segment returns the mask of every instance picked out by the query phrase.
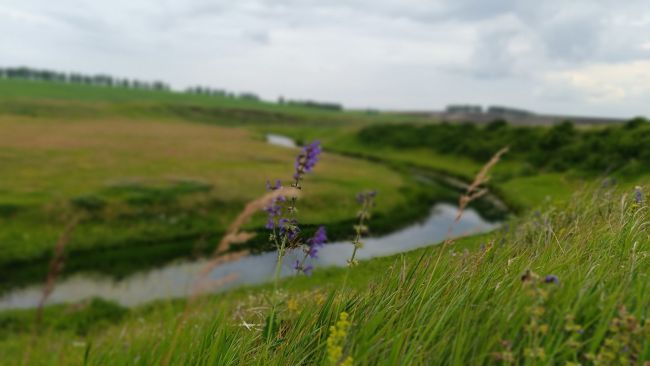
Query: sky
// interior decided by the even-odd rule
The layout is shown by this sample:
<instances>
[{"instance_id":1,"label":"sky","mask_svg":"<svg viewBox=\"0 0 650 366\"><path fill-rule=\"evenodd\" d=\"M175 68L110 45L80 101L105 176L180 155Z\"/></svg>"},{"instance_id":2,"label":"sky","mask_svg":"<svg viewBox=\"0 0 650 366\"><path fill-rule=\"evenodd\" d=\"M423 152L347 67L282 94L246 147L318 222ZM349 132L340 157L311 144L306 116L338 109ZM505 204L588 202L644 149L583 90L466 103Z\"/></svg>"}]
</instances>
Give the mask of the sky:
<instances>
[{"instance_id":1,"label":"sky","mask_svg":"<svg viewBox=\"0 0 650 366\"><path fill-rule=\"evenodd\" d=\"M0 0L0 66L25 66L89 73L106 73L121 77L165 80L178 89L200 84L239 92L252 91L267 99L287 98L339 102L350 108L417 110L438 110L449 104L505 105L546 113L622 117L650 114L650 0L609 1L535 0L399 0L267 0L113 0L109 1L49 0Z\"/></svg>"}]
</instances>

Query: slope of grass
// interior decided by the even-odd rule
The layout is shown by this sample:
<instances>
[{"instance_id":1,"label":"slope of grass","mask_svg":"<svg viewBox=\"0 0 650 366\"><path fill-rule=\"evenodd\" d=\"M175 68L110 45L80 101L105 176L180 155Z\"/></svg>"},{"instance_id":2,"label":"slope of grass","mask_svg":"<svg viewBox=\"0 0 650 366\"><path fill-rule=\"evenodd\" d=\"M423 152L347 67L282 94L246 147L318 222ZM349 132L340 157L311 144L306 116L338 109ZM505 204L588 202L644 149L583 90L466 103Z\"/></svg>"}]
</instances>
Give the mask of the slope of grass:
<instances>
[{"instance_id":1,"label":"slope of grass","mask_svg":"<svg viewBox=\"0 0 650 366\"><path fill-rule=\"evenodd\" d=\"M296 278L283 282L281 295L280 326L268 338L263 331L272 291L267 285L203 299L182 316L183 302L167 302L134 310L127 320L85 336L66 331L46 333L36 338L28 353L33 364L79 364L86 358L87 364L140 365L158 364L191 365L211 364L266 365L327 364L329 330L343 312L350 313L351 326L341 343L343 355L351 357L355 364L408 365L538 364L641 365L650 358L650 239L648 235L648 206L636 204L631 197L611 190L600 189L581 193L565 204L548 206L541 214L533 214L514 223L506 230L441 247L432 247L396 256L368 261L357 268L320 270L311 278ZM0 341L0 350L17 362L24 355L30 338L29 333L17 333Z\"/></svg>"}]
</instances>

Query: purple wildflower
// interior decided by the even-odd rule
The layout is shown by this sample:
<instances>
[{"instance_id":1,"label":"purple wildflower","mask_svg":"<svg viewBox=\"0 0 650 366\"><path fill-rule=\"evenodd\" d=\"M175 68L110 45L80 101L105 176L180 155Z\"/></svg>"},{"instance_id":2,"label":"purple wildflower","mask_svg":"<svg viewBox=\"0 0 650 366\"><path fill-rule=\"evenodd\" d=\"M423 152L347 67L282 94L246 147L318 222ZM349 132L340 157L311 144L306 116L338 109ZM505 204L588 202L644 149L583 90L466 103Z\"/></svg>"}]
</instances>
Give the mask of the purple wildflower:
<instances>
[{"instance_id":1,"label":"purple wildflower","mask_svg":"<svg viewBox=\"0 0 650 366\"><path fill-rule=\"evenodd\" d=\"M301 272L308 276L310 276L311 275L314 268L312 265L303 266L303 264L298 260L296 260L294 264L293 269L297 271L297 272Z\"/></svg>"},{"instance_id":2,"label":"purple wildflower","mask_svg":"<svg viewBox=\"0 0 650 366\"><path fill-rule=\"evenodd\" d=\"M641 205L643 204L643 194L640 186L636 186L635 189L635 193L634 197L636 204Z\"/></svg>"},{"instance_id":3,"label":"purple wildflower","mask_svg":"<svg viewBox=\"0 0 650 366\"><path fill-rule=\"evenodd\" d=\"M266 227L267 229L271 230L275 228L277 219L281 216L282 212L282 207L278 204L279 200L278 199L274 199L269 206L266 207L265 210L267 212L268 216Z\"/></svg>"},{"instance_id":4,"label":"purple wildflower","mask_svg":"<svg viewBox=\"0 0 650 366\"><path fill-rule=\"evenodd\" d=\"M316 140L304 147L301 152L297 157L295 163L295 172L293 177L297 183L299 182L304 174L311 172L311 171L317 162L320 154L322 151L319 140Z\"/></svg>"},{"instance_id":5,"label":"purple wildflower","mask_svg":"<svg viewBox=\"0 0 650 366\"><path fill-rule=\"evenodd\" d=\"M269 230L273 230L275 226L275 222L274 219L270 218L268 218L266 223L265 228Z\"/></svg>"},{"instance_id":6,"label":"purple wildflower","mask_svg":"<svg viewBox=\"0 0 650 366\"><path fill-rule=\"evenodd\" d=\"M267 211L268 217L267 222L265 226L267 229L272 230L276 227L276 223L278 220L278 218L282 216L282 207L279 203L287 201L284 196L278 196L271 201L270 205L265 208L266 213ZM281 188L282 186L280 180L276 180L275 185L271 185L271 183L267 180L266 184L267 190L273 191Z\"/></svg>"},{"instance_id":7,"label":"purple wildflower","mask_svg":"<svg viewBox=\"0 0 650 366\"><path fill-rule=\"evenodd\" d=\"M547 275L544 280L545 283L550 283L559 284L559 279L557 276L553 275Z\"/></svg>"},{"instance_id":8,"label":"purple wildflower","mask_svg":"<svg viewBox=\"0 0 650 366\"><path fill-rule=\"evenodd\" d=\"M318 250L323 247L324 244L327 240L326 230L324 226L320 226L315 233L313 237L307 240L307 244L309 245L308 253L309 257L313 258L317 257Z\"/></svg>"},{"instance_id":9,"label":"purple wildflower","mask_svg":"<svg viewBox=\"0 0 650 366\"><path fill-rule=\"evenodd\" d=\"M314 267L312 265L308 265L301 271L307 276L311 276L312 272Z\"/></svg>"},{"instance_id":10,"label":"purple wildflower","mask_svg":"<svg viewBox=\"0 0 650 366\"><path fill-rule=\"evenodd\" d=\"M271 185L270 181L267 180L266 182L266 186L267 190L271 191L279 189L282 187L281 182L280 180L276 180L275 185Z\"/></svg>"},{"instance_id":11,"label":"purple wildflower","mask_svg":"<svg viewBox=\"0 0 650 366\"><path fill-rule=\"evenodd\" d=\"M291 243L296 240L298 236L299 230L297 223L295 219L290 220L286 218L281 218L278 222L279 231L280 235L285 235Z\"/></svg>"}]
</instances>

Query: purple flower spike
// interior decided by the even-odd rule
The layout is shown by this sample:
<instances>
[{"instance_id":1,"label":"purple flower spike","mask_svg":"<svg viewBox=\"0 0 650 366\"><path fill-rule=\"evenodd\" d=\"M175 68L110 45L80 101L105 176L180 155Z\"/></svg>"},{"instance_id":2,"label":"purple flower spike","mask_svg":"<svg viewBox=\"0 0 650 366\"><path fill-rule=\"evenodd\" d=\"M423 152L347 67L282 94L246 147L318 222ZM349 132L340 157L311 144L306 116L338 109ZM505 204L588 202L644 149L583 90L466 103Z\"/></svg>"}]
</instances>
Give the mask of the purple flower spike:
<instances>
[{"instance_id":1,"label":"purple flower spike","mask_svg":"<svg viewBox=\"0 0 650 366\"><path fill-rule=\"evenodd\" d=\"M643 204L643 194L640 186L636 186L635 189L634 197L636 204L641 205Z\"/></svg>"},{"instance_id":2,"label":"purple flower spike","mask_svg":"<svg viewBox=\"0 0 650 366\"><path fill-rule=\"evenodd\" d=\"M545 283L550 283L559 284L559 279L557 276L553 275L547 275L544 280Z\"/></svg>"},{"instance_id":3,"label":"purple flower spike","mask_svg":"<svg viewBox=\"0 0 650 366\"><path fill-rule=\"evenodd\" d=\"M312 258L317 258L318 249L322 247L327 240L326 230L324 226L320 226L315 233L313 237L307 240L307 244L309 245L308 255Z\"/></svg>"},{"instance_id":4,"label":"purple flower spike","mask_svg":"<svg viewBox=\"0 0 650 366\"><path fill-rule=\"evenodd\" d=\"M324 226L320 226L314 234L314 236L308 240L309 245L321 246L327 241L327 237L326 230Z\"/></svg>"},{"instance_id":5,"label":"purple flower spike","mask_svg":"<svg viewBox=\"0 0 650 366\"><path fill-rule=\"evenodd\" d=\"M297 182L301 179L304 174L311 172L316 163L318 162L319 156L322 151L319 140L316 140L304 147L301 152L297 157L294 165L295 171L293 177Z\"/></svg>"}]
</instances>

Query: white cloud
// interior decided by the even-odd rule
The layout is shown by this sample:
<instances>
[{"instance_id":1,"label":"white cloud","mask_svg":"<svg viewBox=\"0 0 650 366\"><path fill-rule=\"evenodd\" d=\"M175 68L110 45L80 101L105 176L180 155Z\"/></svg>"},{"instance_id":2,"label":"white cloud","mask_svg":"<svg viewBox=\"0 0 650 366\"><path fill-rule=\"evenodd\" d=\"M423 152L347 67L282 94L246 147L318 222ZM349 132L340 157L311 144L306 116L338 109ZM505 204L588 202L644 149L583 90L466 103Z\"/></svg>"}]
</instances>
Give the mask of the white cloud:
<instances>
[{"instance_id":1,"label":"white cloud","mask_svg":"<svg viewBox=\"0 0 650 366\"><path fill-rule=\"evenodd\" d=\"M595 64L569 70L547 73L546 80L552 84L561 83L584 95L591 102L619 102L628 99L644 98L650 101L650 60L638 60L624 63L606 64Z\"/></svg>"}]
</instances>

